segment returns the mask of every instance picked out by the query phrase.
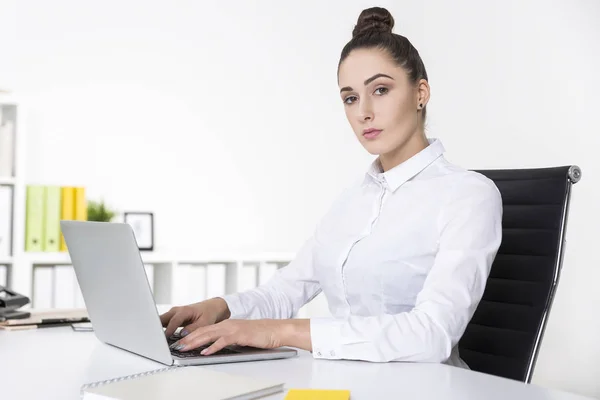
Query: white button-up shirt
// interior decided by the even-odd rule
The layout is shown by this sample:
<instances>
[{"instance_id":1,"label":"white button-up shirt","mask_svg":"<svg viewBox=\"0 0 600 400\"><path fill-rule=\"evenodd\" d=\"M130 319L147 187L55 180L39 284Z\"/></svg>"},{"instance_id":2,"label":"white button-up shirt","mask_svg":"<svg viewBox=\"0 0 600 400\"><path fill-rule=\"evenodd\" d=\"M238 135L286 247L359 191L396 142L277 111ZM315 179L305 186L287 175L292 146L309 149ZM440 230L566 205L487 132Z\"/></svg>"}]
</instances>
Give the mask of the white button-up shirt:
<instances>
[{"instance_id":1,"label":"white button-up shirt","mask_svg":"<svg viewBox=\"0 0 600 400\"><path fill-rule=\"evenodd\" d=\"M269 282L252 290L224 296L231 312L231 318L291 318L307 303L322 291L326 297L332 318L311 318L310 331L314 358L349 359L380 362L393 361L443 362L465 367L458 354L457 345L482 296L491 265L501 243L502 202L500 193L493 182L481 174L457 166L445 160L443 146L439 139L430 139L427 147L401 164L383 173L377 159L364 178L341 194L291 263L277 272Z\"/></svg>"}]
</instances>

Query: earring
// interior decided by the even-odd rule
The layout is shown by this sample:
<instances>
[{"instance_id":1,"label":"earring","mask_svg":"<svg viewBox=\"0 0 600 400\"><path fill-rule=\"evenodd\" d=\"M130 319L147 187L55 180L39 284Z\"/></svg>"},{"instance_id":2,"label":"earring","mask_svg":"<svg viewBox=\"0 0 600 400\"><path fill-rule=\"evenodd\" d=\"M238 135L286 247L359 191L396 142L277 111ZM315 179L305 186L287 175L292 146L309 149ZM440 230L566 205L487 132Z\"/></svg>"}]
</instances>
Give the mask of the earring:
<instances>
[{"instance_id":1,"label":"earring","mask_svg":"<svg viewBox=\"0 0 600 400\"><path fill-rule=\"evenodd\" d=\"M419 105L420 110L423 106L422 104L419 104Z\"/></svg>"}]
</instances>

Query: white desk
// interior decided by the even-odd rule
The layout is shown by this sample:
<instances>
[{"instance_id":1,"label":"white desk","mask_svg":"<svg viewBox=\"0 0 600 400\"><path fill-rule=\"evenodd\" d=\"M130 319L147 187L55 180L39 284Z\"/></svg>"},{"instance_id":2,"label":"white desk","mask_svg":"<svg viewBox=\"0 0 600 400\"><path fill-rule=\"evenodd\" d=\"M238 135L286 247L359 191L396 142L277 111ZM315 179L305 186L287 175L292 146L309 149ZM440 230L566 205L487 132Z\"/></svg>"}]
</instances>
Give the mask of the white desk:
<instances>
[{"instance_id":1,"label":"white desk","mask_svg":"<svg viewBox=\"0 0 600 400\"><path fill-rule=\"evenodd\" d=\"M350 389L352 400L377 399L404 399L507 400L568 400L585 399L578 396L444 365L436 364L389 363L383 364L347 361L314 360L308 352L300 352L299 356L291 359L216 365L202 367L285 382L287 388L327 388ZM80 387L84 384L164 367L163 365L99 342L92 332L74 332L69 326L26 331L0 331L0 398L9 400L18 399L78 399ZM269 400L284 399L285 392L266 398Z\"/></svg>"}]
</instances>

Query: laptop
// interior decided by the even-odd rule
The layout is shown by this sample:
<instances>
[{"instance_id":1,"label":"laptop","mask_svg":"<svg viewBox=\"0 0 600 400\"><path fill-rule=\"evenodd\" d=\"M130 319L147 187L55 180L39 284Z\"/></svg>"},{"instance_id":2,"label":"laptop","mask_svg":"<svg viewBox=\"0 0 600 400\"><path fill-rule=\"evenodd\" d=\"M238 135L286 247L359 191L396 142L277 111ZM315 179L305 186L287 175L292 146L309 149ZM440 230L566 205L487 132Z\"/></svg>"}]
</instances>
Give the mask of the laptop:
<instances>
[{"instance_id":1,"label":"laptop","mask_svg":"<svg viewBox=\"0 0 600 400\"><path fill-rule=\"evenodd\" d=\"M180 352L170 349L169 345L178 339L177 334L167 339L164 332L133 231L129 224L85 221L62 221L60 225L91 322L96 336L102 342L167 365L199 365L277 359L297 356L297 350L288 348L264 349L241 346L229 346L218 352L208 356L200 355L201 348L192 351Z\"/></svg>"}]
</instances>

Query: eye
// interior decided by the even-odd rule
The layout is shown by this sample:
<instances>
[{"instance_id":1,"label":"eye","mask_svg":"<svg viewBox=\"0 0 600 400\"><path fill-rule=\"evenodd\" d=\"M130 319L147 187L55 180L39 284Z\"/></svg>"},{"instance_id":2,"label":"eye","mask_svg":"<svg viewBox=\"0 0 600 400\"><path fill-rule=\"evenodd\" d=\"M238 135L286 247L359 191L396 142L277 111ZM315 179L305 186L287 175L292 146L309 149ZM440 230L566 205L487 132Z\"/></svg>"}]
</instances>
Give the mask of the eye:
<instances>
[{"instance_id":1,"label":"eye","mask_svg":"<svg viewBox=\"0 0 600 400\"><path fill-rule=\"evenodd\" d=\"M376 95L379 90L379 94L382 95L387 94L385 93L389 92L389 89L385 87L380 87L375 90Z\"/></svg>"},{"instance_id":2,"label":"eye","mask_svg":"<svg viewBox=\"0 0 600 400\"><path fill-rule=\"evenodd\" d=\"M356 102L356 96L349 96L344 99L344 103L349 105L353 103L355 100Z\"/></svg>"}]
</instances>

